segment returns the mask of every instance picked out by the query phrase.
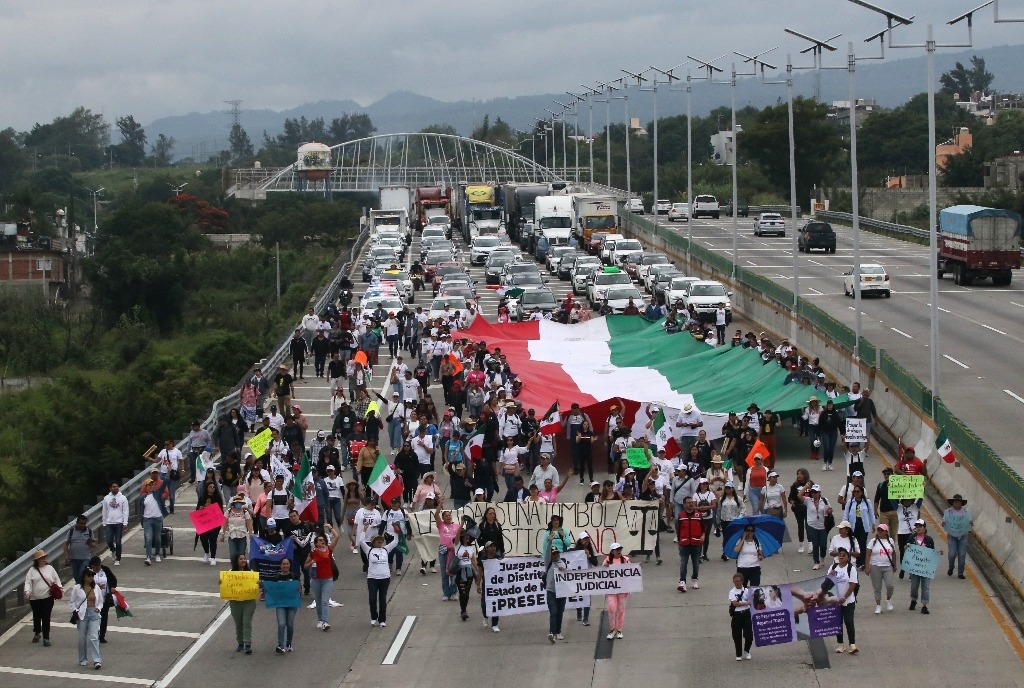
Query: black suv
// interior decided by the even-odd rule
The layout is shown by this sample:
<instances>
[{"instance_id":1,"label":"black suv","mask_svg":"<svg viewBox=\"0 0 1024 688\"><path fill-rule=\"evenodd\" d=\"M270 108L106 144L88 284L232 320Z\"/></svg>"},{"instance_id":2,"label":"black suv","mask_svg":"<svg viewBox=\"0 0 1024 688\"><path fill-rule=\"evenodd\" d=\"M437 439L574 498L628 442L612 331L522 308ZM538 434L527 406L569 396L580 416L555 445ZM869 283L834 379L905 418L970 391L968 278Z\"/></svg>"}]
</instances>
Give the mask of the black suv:
<instances>
[{"instance_id":1,"label":"black suv","mask_svg":"<svg viewBox=\"0 0 1024 688\"><path fill-rule=\"evenodd\" d=\"M826 253L835 253L836 249L836 235L833 229L829 223L814 221L806 224L800 231L798 238L798 251L803 252L808 252L814 248L824 249Z\"/></svg>"},{"instance_id":2,"label":"black suv","mask_svg":"<svg viewBox=\"0 0 1024 688\"><path fill-rule=\"evenodd\" d=\"M749 208L747 202L740 198L737 202L738 216L745 217L745 218L749 216ZM733 216L732 203L730 200L723 208L723 211L727 217Z\"/></svg>"}]
</instances>

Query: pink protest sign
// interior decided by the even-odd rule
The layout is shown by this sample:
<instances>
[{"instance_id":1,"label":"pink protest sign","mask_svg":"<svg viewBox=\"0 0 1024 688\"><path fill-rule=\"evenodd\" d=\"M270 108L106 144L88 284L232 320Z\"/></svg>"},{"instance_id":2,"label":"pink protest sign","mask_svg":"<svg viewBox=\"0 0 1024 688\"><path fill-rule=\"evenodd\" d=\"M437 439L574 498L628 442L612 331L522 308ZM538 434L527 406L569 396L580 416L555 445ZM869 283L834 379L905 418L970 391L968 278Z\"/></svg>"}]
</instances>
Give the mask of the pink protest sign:
<instances>
[{"instance_id":1,"label":"pink protest sign","mask_svg":"<svg viewBox=\"0 0 1024 688\"><path fill-rule=\"evenodd\" d=\"M212 504L208 506L194 511L189 514L197 534L202 534L222 527L225 520L225 518L220 506L216 504Z\"/></svg>"}]
</instances>

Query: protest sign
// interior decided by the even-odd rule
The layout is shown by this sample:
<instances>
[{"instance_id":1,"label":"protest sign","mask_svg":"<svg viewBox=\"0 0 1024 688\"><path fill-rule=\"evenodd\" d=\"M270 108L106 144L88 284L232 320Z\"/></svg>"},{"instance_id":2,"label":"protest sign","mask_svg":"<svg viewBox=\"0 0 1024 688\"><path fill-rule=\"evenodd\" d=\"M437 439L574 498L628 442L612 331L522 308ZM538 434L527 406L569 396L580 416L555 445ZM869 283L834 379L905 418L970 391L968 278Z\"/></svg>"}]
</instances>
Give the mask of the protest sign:
<instances>
[{"instance_id":1,"label":"protest sign","mask_svg":"<svg viewBox=\"0 0 1024 688\"><path fill-rule=\"evenodd\" d=\"M752 588L747 592L750 596L754 640L758 647L791 642L796 639L793 612L793 601L790 585L770 585Z\"/></svg>"},{"instance_id":2,"label":"protest sign","mask_svg":"<svg viewBox=\"0 0 1024 688\"><path fill-rule=\"evenodd\" d=\"M944 528L948 535L955 537L959 537L970 532L972 527L970 513L966 511L962 512L958 512L951 510L946 510L943 515Z\"/></svg>"},{"instance_id":3,"label":"protest sign","mask_svg":"<svg viewBox=\"0 0 1024 688\"><path fill-rule=\"evenodd\" d=\"M644 589L640 564L617 564L605 567L596 567L583 570L555 572L556 593L560 597L565 597L583 594L594 595L603 595L640 592Z\"/></svg>"},{"instance_id":4,"label":"protest sign","mask_svg":"<svg viewBox=\"0 0 1024 688\"><path fill-rule=\"evenodd\" d=\"M266 428L253 436L246 443L256 458L261 458L266 452L269 445L272 440L272 434L270 429Z\"/></svg>"},{"instance_id":5,"label":"protest sign","mask_svg":"<svg viewBox=\"0 0 1024 688\"><path fill-rule=\"evenodd\" d=\"M759 647L815 638L829 637L838 634L842 621L842 610L834 591L834 584L825 576L796 583L760 586L749 589L754 640Z\"/></svg>"},{"instance_id":6,"label":"protest sign","mask_svg":"<svg viewBox=\"0 0 1024 688\"><path fill-rule=\"evenodd\" d=\"M503 559L488 559L483 562L484 575L483 590L485 608L488 617L516 615L547 610L547 599L544 583L546 563L540 557L507 557Z\"/></svg>"},{"instance_id":7,"label":"protest sign","mask_svg":"<svg viewBox=\"0 0 1024 688\"><path fill-rule=\"evenodd\" d=\"M225 517L221 507L217 504L212 504L200 509L198 509L188 514L198 536L209 531L218 529L222 527L225 521Z\"/></svg>"},{"instance_id":8,"label":"protest sign","mask_svg":"<svg viewBox=\"0 0 1024 688\"><path fill-rule=\"evenodd\" d=\"M294 559L294 540L290 537L283 539L279 545L255 536L251 536L249 557L250 568L259 573L261 579L271 578L278 575L280 568L280 562L284 559ZM298 570L293 560L292 570Z\"/></svg>"},{"instance_id":9,"label":"protest sign","mask_svg":"<svg viewBox=\"0 0 1024 688\"><path fill-rule=\"evenodd\" d=\"M232 601L244 601L257 599L259 594L259 573L252 571L220 571L220 599Z\"/></svg>"},{"instance_id":10,"label":"protest sign","mask_svg":"<svg viewBox=\"0 0 1024 688\"><path fill-rule=\"evenodd\" d=\"M281 581L264 581L263 585L265 593L266 608L270 609L275 608L297 608L302 606L300 591L300 582L296 579Z\"/></svg>"},{"instance_id":11,"label":"protest sign","mask_svg":"<svg viewBox=\"0 0 1024 688\"><path fill-rule=\"evenodd\" d=\"M888 496L890 500L911 499L924 498L924 475L890 475L888 482Z\"/></svg>"},{"instance_id":12,"label":"protest sign","mask_svg":"<svg viewBox=\"0 0 1024 688\"><path fill-rule=\"evenodd\" d=\"M614 542L622 543L625 553L653 553L657 528L658 503L654 502L634 501L610 501L601 503L561 503L523 502L471 503L464 508L453 510L452 517L457 523L466 514L480 524L487 508L495 508L497 520L502 526L506 556L540 555L548 523L553 515L561 516L564 528L573 540L582 529L588 532L599 552L606 553L607 548ZM409 544L416 546L417 554L428 561L435 559L439 540L432 512L421 511L408 514L414 537Z\"/></svg>"},{"instance_id":13,"label":"protest sign","mask_svg":"<svg viewBox=\"0 0 1024 688\"><path fill-rule=\"evenodd\" d=\"M857 418L847 418L845 425L845 439L847 443L866 443L868 439L867 434L867 419Z\"/></svg>"},{"instance_id":14,"label":"protest sign","mask_svg":"<svg viewBox=\"0 0 1024 688\"><path fill-rule=\"evenodd\" d=\"M933 580L940 560L940 554L934 549L915 544L911 544L906 547L901 563L901 568L908 573L921 576Z\"/></svg>"},{"instance_id":15,"label":"protest sign","mask_svg":"<svg viewBox=\"0 0 1024 688\"><path fill-rule=\"evenodd\" d=\"M626 456L628 464L631 467L641 469L649 469L651 465L647 454L647 450L643 448L635 447L626 449Z\"/></svg>"},{"instance_id":16,"label":"protest sign","mask_svg":"<svg viewBox=\"0 0 1024 688\"><path fill-rule=\"evenodd\" d=\"M566 561L566 567L568 571L586 570L590 566L585 552L581 550L570 550L562 553L560 557ZM586 608L591 606L591 600L590 595L574 595L568 597L566 601L566 609Z\"/></svg>"}]
</instances>

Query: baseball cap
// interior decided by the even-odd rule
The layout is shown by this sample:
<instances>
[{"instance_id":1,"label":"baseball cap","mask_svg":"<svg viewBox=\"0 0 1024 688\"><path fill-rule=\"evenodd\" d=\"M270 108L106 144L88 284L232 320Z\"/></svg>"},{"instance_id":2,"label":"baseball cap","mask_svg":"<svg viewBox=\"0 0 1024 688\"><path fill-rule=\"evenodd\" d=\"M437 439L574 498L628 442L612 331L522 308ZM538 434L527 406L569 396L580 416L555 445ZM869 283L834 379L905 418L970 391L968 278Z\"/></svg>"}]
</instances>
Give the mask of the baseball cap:
<instances>
[{"instance_id":1,"label":"baseball cap","mask_svg":"<svg viewBox=\"0 0 1024 688\"><path fill-rule=\"evenodd\" d=\"M477 488L474 493L476 495L484 495L485 493L485 491L481 488Z\"/></svg>"},{"instance_id":2,"label":"baseball cap","mask_svg":"<svg viewBox=\"0 0 1024 688\"><path fill-rule=\"evenodd\" d=\"M817 484L813 484L810 489L810 491L815 492L819 492L821 491L821 487Z\"/></svg>"},{"instance_id":3,"label":"baseball cap","mask_svg":"<svg viewBox=\"0 0 1024 688\"><path fill-rule=\"evenodd\" d=\"M267 528L272 528L276 529L277 526L275 518L269 518L266 523Z\"/></svg>"},{"instance_id":4,"label":"baseball cap","mask_svg":"<svg viewBox=\"0 0 1024 688\"><path fill-rule=\"evenodd\" d=\"M857 470L852 473L852 477L863 477L863 475L864 475L862 471Z\"/></svg>"},{"instance_id":5,"label":"baseball cap","mask_svg":"<svg viewBox=\"0 0 1024 688\"><path fill-rule=\"evenodd\" d=\"M601 485L601 483L597 481L592 481L590 485L592 487Z\"/></svg>"}]
</instances>

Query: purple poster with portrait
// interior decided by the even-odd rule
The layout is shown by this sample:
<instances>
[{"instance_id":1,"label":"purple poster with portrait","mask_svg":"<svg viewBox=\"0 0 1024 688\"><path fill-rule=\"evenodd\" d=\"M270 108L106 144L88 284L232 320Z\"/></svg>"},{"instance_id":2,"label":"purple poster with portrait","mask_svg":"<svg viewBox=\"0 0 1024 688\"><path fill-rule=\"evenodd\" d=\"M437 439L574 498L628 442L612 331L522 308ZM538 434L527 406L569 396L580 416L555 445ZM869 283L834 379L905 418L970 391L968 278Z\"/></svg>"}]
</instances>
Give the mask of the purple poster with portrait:
<instances>
[{"instance_id":1,"label":"purple poster with portrait","mask_svg":"<svg viewBox=\"0 0 1024 688\"><path fill-rule=\"evenodd\" d=\"M769 585L750 588L750 595L753 633L755 643L758 647L793 642L796 638L792 609L792 596L789 584Z\"/></svg>"}]
</instances>

